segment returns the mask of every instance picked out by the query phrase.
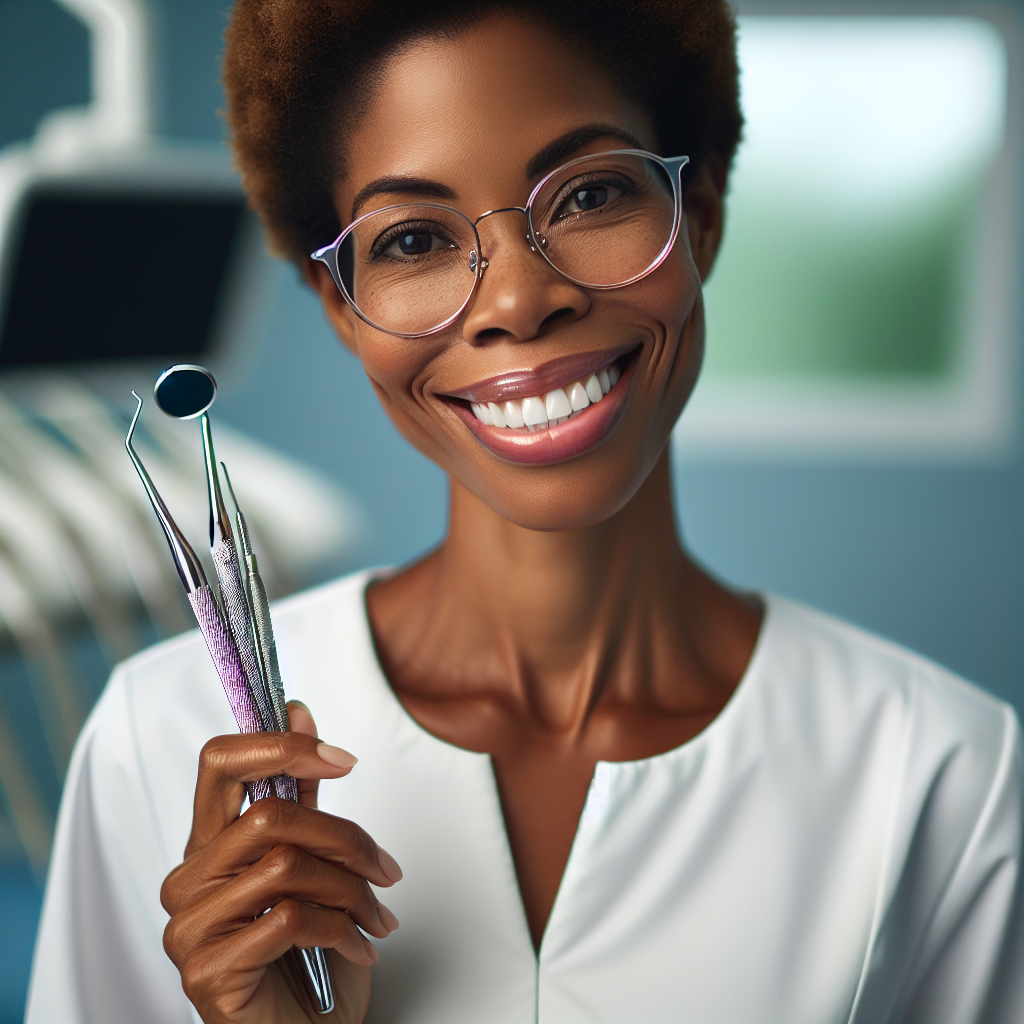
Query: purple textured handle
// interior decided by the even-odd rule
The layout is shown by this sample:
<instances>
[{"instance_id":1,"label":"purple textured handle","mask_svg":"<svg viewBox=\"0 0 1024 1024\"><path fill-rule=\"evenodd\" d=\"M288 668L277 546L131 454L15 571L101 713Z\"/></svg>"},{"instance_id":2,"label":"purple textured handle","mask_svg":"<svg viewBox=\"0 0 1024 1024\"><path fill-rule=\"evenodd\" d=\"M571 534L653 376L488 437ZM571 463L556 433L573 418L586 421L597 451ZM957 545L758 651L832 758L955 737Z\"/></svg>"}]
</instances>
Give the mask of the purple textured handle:
<instances>
[{"instance_id":1,"label":"purple textured handle","mask_svg":"<svg viewBox=\"0 0 1024 1024\"><path fill-rule=\"evenodd\" d=\"M263 732L261 715L250 688L233 639L224 624L218 606L208 585L189 593L188 597L225 692L240 733ZM285 776L291 783L290 787L282 780L261 779L248 784L250 803L271 795L277 795L285 799L297 800L297 792L293 798L288 791L296 791L295 780Z\"/></svg>"},{"instance_id":2,"label":"purple textured handle","mask_svg":"<svg viewBox=\"0 0 1024 1024\"><path fill-rule=\"evenodd\" d=\"M220 611L209 587L205 586L187 595L221 681L240 732L247 733L263 731L262 720L259 709L253 696L234 641L222 620Z\"/></svg>"}]
</instances>

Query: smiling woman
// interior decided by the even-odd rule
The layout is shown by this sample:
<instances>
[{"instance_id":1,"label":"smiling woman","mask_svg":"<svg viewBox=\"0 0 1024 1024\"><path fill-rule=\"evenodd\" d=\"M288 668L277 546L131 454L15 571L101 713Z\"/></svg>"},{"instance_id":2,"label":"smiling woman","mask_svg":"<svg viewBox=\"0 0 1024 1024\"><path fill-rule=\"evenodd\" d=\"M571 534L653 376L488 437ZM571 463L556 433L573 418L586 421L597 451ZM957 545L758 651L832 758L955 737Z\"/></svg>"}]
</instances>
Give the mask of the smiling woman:
<instances>
[{"instance_id":1,"label":"smiling woman","mask_svg":"<svg viewBox=\"0 0 1024 1024\"><path fill-rule=\"evenodd\" d=\"M1010 1023L1024 1013L1020 971L1021 748L1013 711L922 658L772 595L738 594L707 574L680 545L671 504L667 443L701 370L705 329L702 290L721 242L725 185L739 131L732 21L721 0L573 3L237 0L225 59L235 149L252 197L280 250L300 266L342 343L355 353L396 429L450 476L450 530L439 548L405 570L363 573L289 601L275 616L293 704L290 734L233 736L200 640L189 635L121 666L79 744L66 795L31 993L28 1021L189 1021L192 1007L209 1023L315 1020L279 962L292 946L330 949L338 996L333 1021L586 1024L665 1021ZM242 813L244 781L286 772L300 779L302 806L262 799ZM325 733L360 757L318 741L311 707Z\"/></svg>"}]
</instances>

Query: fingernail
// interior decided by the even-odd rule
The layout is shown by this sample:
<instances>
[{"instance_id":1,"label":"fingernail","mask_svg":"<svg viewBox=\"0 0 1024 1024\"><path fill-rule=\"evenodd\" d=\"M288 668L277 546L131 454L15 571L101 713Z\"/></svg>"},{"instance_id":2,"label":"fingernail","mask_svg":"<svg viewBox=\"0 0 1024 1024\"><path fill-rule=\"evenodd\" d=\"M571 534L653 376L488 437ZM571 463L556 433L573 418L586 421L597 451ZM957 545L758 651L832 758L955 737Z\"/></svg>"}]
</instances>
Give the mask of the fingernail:
<instances>
[{"instance_id":1,"label":"fingernail","mask_svg":"<svg viewBox=\"0 0 1024 1024\"><path fill-rule=\"evenodd\" d=\"M403 875L402 871L400 867L393 857L382 848L378 846L377 853L378 865L390 881L396 882L402 879Z\"/></svg>"},{"instance_id":2,"label":"fingernail","mask_svg":"<svg viewBox=\"0 0 1024 1024\"><path fill-rule=\"evenodd\" d=\"M333 746L323 742L319 742L316 749L318 756L323 760L333 766L340 768L351 768L359 761L355 756L341 748Z\"/></svg>"},{"instance_id":3,"label":"fingernail","mask_svg":"<svg viewBox=\"0 0 1024 1024\"><path fill-rule=\"evenodd\" d=\"M379 918L384 927L391 931L396 930L399 926L399 921L392 911L383 904L378 902L377 910Z\"/></svg>"},{"instance_id":4,"label":"fingernail","mask_svg":"<svg viewBox=\"0 0 1024 1024\"><path fill-rule=\"evenodd\" d=\"M380 954L369 940L364 937L362 937L363 944L366 951L371 960L372 963L377 963L380 959Z\"/></svg>"}]
</instances>

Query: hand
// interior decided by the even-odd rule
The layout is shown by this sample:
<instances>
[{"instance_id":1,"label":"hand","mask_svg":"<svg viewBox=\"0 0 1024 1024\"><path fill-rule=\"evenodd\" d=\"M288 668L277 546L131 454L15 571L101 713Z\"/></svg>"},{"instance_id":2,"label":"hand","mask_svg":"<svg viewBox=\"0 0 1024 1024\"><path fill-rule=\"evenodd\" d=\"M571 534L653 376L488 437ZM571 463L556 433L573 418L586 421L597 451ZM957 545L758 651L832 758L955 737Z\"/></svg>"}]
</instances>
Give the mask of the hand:
<instances>
[{"instance_id":1,"label":"hand","mask_svg":"<svg viewBox=\"0 0 1024 1024\"><path fill-rule=\"evenodd\" d=\"M288 704L292 732L217 736L203 747L195 796L193 825L184 860L165 880L160 897L171 918L164 932L164 948L181 973L183 990L207 1024L308 1024L360 1024L369 1002L370 967L380 956L356 926L381 939L399 926L393 914L377 900L368 883L387 888L402 877L398 864L355 824L315 809L319 779L347 776L357 759L343 750L318 742L313 718L302 704ZM331 1015L316 1014L280 959L292 947L322 946L327 952L334 976L336 1007ZM287 772L299 780L300 804L270 798L257 801L240 817L245 783Z\"/></svg>"}]
</instances>

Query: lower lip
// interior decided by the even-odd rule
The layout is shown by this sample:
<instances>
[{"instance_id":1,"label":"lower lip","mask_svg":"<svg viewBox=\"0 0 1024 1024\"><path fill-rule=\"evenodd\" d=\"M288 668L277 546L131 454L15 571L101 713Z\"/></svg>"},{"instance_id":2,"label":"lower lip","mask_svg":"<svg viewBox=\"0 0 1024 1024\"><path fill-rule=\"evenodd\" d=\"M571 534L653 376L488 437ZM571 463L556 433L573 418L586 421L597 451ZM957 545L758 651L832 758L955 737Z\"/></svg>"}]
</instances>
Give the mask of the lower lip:
<instances>
[{"instance_id":1,"label":"lower lip","mask_svg":"<svg viewBox=\"0 0 1024 1024\"><path fill-rule=\"evenodd\" d=\"M600 402L592 404L563 424L531 432L523 428L501 428L487 425L475 417L471 410L460 404L455 405L456 411L484 446L495 455L507 461L536 466L554 465L577 457L599 445L613 430L623 411L636 360L632 360L623 371L617 383Z\"/></svg>"}]
</instances>

